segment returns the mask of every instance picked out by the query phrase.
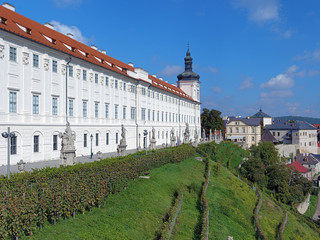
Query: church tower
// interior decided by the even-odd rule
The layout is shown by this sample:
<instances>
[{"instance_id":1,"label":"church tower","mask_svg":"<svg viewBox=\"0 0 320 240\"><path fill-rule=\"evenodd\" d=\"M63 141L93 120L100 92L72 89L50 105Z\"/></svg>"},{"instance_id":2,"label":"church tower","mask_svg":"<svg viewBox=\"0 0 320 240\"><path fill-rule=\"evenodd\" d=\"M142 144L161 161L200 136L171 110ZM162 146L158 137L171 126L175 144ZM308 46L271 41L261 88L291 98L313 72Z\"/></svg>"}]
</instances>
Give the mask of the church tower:
<instances>
[{"instance_id":1,"label":"church tower","mask_svg":"<svg viewBox=\"0 0 320 240\"><path fill-rule=\"evenodd\" d=\"M190 56L189 45L187 51L185 59L184 57L185 63L185 71L177 76L178 80L177 83L179 88L183 90L186 94L190 95L195 101L200 101L200 82L199 80L200 76L192 71L192 57Z\"/></svg>"}]
</instances>

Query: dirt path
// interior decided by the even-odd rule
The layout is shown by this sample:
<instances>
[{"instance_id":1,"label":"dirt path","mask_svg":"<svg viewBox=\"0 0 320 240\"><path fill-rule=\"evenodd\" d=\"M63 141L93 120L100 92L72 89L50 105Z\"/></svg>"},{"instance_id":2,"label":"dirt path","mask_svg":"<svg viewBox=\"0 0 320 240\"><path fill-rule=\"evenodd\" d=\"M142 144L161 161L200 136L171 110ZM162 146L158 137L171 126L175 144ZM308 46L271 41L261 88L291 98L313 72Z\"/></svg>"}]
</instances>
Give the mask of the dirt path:
<instances>
[{"instance_id":1,"label":"dirt path","mask_svg":"<svg viewBox=\"0 0 320 240\"><path fill-rule=\"evenodd\" d=\"M320 192L319 190L317 205L317 207L312 219L314 220L318 220L320 218L317 216L320 216Z\"/></svg>"}]
</instances>

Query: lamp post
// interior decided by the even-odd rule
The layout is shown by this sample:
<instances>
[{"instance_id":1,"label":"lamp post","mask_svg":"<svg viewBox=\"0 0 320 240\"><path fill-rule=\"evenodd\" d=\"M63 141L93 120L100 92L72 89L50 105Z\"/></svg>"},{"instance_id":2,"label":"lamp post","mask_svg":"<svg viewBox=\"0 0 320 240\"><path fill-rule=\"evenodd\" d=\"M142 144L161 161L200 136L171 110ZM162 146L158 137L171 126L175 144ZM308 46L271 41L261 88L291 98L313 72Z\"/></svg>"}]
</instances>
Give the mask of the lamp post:
<instances>
[{"instance_id":1,"label":"lamp post","mask_svg":"<svg viewBox=\"0 0 320 240\"><path fill-rule=\"evenodd\" d=\"M8 127L8 131L1 134L2 136L3 137L8 139L7 146L7 162L8 160L7 167L7 174L9 180L10 177L10 146L11 138L15 137L15 133L14 132L10 132L10 127Z\"/></svg>"},{"instance_id":2,"label":"lamp post","mask_svg":"<svg viewBox=\"0 0 320 240\"><path fill-rule=\"evenodd\" d=\"M140 133L138 134L139 140L139 147L138 148L140 152L141 149L140 140L141 134Z\"/></svg>"},{"instance_id":3,"label":"lamp post","mask_svg":"<svg viewBox=\"0 0 320 240\"><path fill-rule=\"evenodd\" d=\"M92 159L93 155L92 146L93 136L91 133L90 137L91 143L91 150L90 159Z\"/></svg>"},{"instance_id":4,"label":"lamp post","mask_svg":"<svg viewBox=\"0 0 320 240\"><path fill-rule=\"evenodd\" d=\"M146 150L146 156L147 154L147 139L148 131L146 130L145 129L143 133L144 135L144 145L146 146L144 146Z\"/></svg>"}]
</instances>

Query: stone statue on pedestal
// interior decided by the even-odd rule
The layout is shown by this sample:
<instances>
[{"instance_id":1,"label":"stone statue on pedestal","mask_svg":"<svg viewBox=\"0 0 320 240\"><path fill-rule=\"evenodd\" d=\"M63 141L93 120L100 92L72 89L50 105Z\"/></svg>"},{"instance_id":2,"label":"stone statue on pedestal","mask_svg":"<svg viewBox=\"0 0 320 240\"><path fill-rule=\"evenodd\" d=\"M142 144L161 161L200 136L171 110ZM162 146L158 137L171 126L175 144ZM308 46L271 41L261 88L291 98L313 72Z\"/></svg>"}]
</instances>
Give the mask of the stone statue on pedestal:
<instances>
[{"instance_id":1,"label":"stone statue on pedestal","mask_svg":"<svg viewBox=\"0 0 320 240\"><path fill-rule=\"evenodd\" d=\"M190 132L189 129L189 125L190 124L186 123L186 128L184 134L184 143L189 143Z\"/></svg>"},{"instance_id":2,"label":"stone statue on pedestal","mask_svg":"<svg viewBox=\"0 0 320 240\"><path fill-rule=\"evenodd\" d=\"M197 131L198 130L195 130L194 134L194 138L195 142L194 140L194 146L197 147L199 142L198 141L198 136L199 138Z\"/></svg>"},{"instance_id":3,"label":"stone statue on pedestal","mask_svg":"<svg viewBox=\"0 0 320 240\"><path fill-rule=\"evenodd\" d=\"M117 150L119 156L123 156L125 154L127 145L126 142L126 128L125 130L123 123L121 126L121 135L120 144L118 145Z\"/></svg>"},{"instance_id":4,"label":"stone statue on pedestal","mask_svg":"<svg viewBox=\"0 0 320 240\"><path fill-rule=\"evenodd\" d=\"M205 141L205 136L206 138L205 133L205 129L203 127L202 132L202 141Z\"/></svg>"},{"instance_id":5,"label":"stone statue on pedestal","mask_svg":"<svg viewBox=\"0 0 320 240\"><path fill-rule=\"evenodd\" d=\"M150 137L150 147L149 145L150 150L154 150L156 147L156 132L154 127L152 127L152 133Z\"/></svg>"},{"instance_id":6,"label":"stone statue on pedestal","mask_svg":"<svg viewBox=\"0 0 320 240\"><path fill-rule=\"evenodd\" d=\"M64 133L59 132L59 137L62 139L61 144L60 158L62 161L63 165L72 165L75 163L75 159L76 153L75 155L76 150L74 144L76 137L76 133L71 130L70 123L68 122Z\"/></svg>"},{"instance_id":7,"label":"stone statue on pedestal","mask_svg":"<svg viewBox=\"0 0 320 240\"><path fill-rule=\"evenodd\" d=\"M176 145L176 137L174 135L174 128L172 128L170 132L170 146L173 147Z\"/></svg>"},{"instance_id":8,"label":"stone statue on pedestal","mask_svg":"<svg viewBox=\"0 0 320 240\"><path fill-rule=\"evenodd\" d=\"M212 129L210 129L209 134L209 141L211 141L212 137Z\"/></svg>"}]
</instances>

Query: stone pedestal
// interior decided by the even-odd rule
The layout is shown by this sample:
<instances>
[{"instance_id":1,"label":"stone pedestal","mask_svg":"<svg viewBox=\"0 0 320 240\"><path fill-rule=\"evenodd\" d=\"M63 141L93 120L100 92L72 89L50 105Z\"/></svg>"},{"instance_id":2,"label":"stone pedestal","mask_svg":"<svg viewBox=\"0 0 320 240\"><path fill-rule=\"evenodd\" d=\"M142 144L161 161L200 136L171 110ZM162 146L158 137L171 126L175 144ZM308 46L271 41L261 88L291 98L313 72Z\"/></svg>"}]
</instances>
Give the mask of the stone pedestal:
<instances>
[{"instance_id":1,"label":"stone pedestal","mask_svg":"<svg viewBox=\"0 0 320 240\"><path fill-rule=\"evenodd\" d=\"M76 150L64 150L62 151L61 149L62 164L66 166L68 165L72 165L75 164L75 160L76 154L75 155Z\"/></svg>"},{"instance_id":2,"label":"stone pedestal","mask_svg":"<svg viewBox=\"0 0 320 240\"><path fill-rule=\"evenodd\" d=\"M126 146L127 148L126 139L126 128L125 130L124 125L122 125L121 128L121 137L122 137L120 141L120 145L118 145L117 150L119 156L124 156L126 152Z\"/></svg>"},{"instance_id":3,"label":"stone pedestal","mask_svg":"<svg viewBox=\"0 0 320 240\"><path fill-rule=\"evenodd\" d=\"M150 143L149 148L151 150L155 150L156 148L156 140L154 139L150 139Z\"/></svg>"},{"instance_id":4,"label":"stone pedestal","mask_svg":"<svg viewBox=\"0 0 320 240\"><path fill-rule=\"evenodd\" d=\"M119 156L124 156L126 152L126 149L127 145L118 145L117 150Z\"/></svg>"}]
</instances>

